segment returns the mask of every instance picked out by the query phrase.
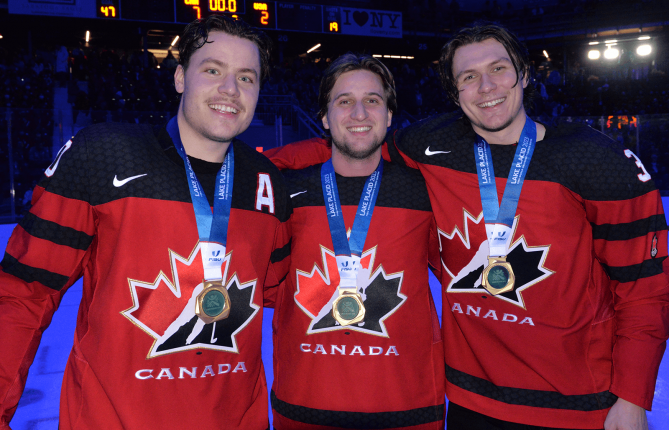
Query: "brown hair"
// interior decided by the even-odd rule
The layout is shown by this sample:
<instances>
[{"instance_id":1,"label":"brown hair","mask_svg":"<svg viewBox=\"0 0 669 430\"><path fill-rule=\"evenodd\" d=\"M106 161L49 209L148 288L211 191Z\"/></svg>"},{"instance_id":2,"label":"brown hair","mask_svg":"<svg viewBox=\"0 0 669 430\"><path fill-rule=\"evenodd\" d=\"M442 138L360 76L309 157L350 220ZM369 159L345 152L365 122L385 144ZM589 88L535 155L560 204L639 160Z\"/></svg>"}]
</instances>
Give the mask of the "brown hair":
<instances>
[{"instance_id":1,"label":"brown hair","mask_svg":"<svg viewBox=\"0 0 669 430\"><path fill-rule=\"evenodd\" d=\"M243 21L220 15L212 15L206 18L196 20L187 25L181 38L179 44L179 63L186 70L190 59L194 52L208 42L208 37L211 32L220 31L230 35L249 40L257 46L259 52L261 69L260 78L260 83L264 82L269 76L270 68L269 64L272 44L271 39L263 32L252 27Z\"/></svg>"},{"instance_id":2,"label":"brown hair","mask_svg":"<svg viewBox=\"0 0 669 430\"><path fill-rule=\"evenodd\" d=\"M370 55L347 53L338 58L326 69L320 84L318 102L319 109L318 116L319 120L327 115L328 107L332 90L338 78L343 74L350 71L363 70L369 71L377 75L381 79L386 98L386 104L389 110L394 113L397 111L397 105L395 85L393 76L389 69L380 61Z\"/></svg>"}]
</instances>

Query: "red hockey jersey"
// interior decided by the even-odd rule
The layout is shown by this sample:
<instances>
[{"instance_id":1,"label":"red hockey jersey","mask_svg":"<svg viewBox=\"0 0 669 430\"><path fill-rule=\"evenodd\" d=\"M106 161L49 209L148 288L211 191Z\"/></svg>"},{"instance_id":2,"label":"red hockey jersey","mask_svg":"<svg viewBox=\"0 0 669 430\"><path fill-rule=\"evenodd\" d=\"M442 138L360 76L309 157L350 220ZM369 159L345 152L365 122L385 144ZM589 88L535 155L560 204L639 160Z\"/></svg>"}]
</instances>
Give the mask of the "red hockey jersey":
<instances>
[{"instance_id":1,"label":"red hockey jersey","mask_svg":"<svg viewBox=\"0 0 669 430\"><path fill-rule=\"evenodd\" d=\"M480 286L481 273L487 262L487 243L473 147L476 137L467 119L452 115L443 115L406 128L397 134L394 142L408 164L419 168L427 182L438 227L442 258L443 318L448 399L460 405L499 419L537 426L576 428L602 428L605 417L618 396L649 410L651 406L655 382L669 330L669 284L661 264L667 257L667 228L659 194L636 155L593 129L577 124L548 127L544 139L537 143L522 190L514 222L512 242L508 256L516 277L515 290L493 297ZM515 145L491 145L499 202L502 196L515 151Z\"/></svg>"},{"instance_id":2,"label":"red hockey jersey","mask_svg":"<svg viewBox=\"0 0 669 430\"><path fill-rule=\"evenodd\" d=\"M266 383L260 353L264 282L275 285L285 274L289 247L285 224L291 209L281 174L268 160L241 142L233 142L236 161L227 250L223 263L224 280L233 306L228 319L205 325L194 315L194 300L202 284L203 270L197 229L184 166L164 128L155 130L147 126L103 124L84 129L65 145L34 192L32 211L22 220L9 241L0 272L0 428L8 428L41 336L66 289L82 275L84 279L73 349L67 363L62 387L59 429L182 429L196 427L211 429L264 429L268 427ZM192 159L198 177L212 202L216 174L220 165Z\"/></svg>"},{"instance_id":3,"label":"red hockey jersey","mask_svg":"<svg viewBox=\"0 0 669 430\"><path fill-rule=\"evenodd\" d=\"M290 273L279 289L274 318L274 379L272 397L275 429L340 428L376 428L444 429L443 350L438 319L429 289L427 268L429 255L439 264L439 255L430 203L424 180L416 170L385 163L379 193L361 258L361 271L357 278L367 313L363 323L342 327L332 318L332 302L336 298L339 278L321 185L320 165L297 171L284 172L293 206ZM337 182L346 228L351 229L367 177L344 177L337 175Z\"/></svg>"}]
</instances>

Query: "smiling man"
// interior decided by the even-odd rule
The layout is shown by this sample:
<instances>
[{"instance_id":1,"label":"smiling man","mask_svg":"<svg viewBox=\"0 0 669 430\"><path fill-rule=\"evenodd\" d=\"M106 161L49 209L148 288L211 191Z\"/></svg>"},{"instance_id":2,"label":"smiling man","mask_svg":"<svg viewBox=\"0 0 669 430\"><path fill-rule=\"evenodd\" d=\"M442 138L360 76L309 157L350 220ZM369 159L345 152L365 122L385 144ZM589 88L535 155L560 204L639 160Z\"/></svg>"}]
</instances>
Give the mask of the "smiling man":
<instances>
[{"instance_id":1,"label":"smiling man","mask_svg":"<svg viewBox=\"0 0 669 430\"><path fill-rule=\"evenodd\" d=\"M417 171L382 161L381 149L393 112L397 109L393 75L380 61L365 55L346 54L334 61L324 74L319 91L319 116L331 136L332 157L327 162L301 170L285 172L294 210L290 223L292 227L291 264L289 274L277 293L274 327L274 383L271 397L275 429L375 428L444 429L443 352L438 320L428 284L428 259L439 259L432 213L424 180Z\"/></svg>"},{"instance_id":2,"label":"smiling man","mask_svg":"<svg viewBox=\"0 0 669 430\"><path fill-rule=\"evenodd\" d=\"M442 261L443 313L449 430L568 428L573 429L647 429L645 410L651 407L655 382L669 329L669 284L663 269L667 256L667 228L658 191L635 154L585 125L567 124L551 127L535 122L527 114L530 65L527 52L514 35L496 25L484 25L461 30L443 49L440 63L443 86L463 112L438 116L398 132L389 150L393 159L420 169L425 177L438 227Z\"/></svg>"},{"instance_id":3,"label":"smiling man","mask_svg":"<svg viewBox=\"0 0 669 430\"><path fill-rule=\"evenodd\" d=\"M267 36L242 22L217 15L189 24L180 42L180 63L175 74L175 87L182 96L177 116L165 126L102 124L86 128L64 146L36 188L31 212L24 217L9 241L0 272L0 429L8 429L43 330L47 327L65 291L83 275L83 291L72 352L66 367L62 389L59 429L246 429L264 430L268 428L267 390L260 353L264 282L275 286L285 275L289 245L286 224L291 207L281 173L264 157L235 138L251 123L262 81L267 77L270 41Z\"/></svg>"}]
</instances>

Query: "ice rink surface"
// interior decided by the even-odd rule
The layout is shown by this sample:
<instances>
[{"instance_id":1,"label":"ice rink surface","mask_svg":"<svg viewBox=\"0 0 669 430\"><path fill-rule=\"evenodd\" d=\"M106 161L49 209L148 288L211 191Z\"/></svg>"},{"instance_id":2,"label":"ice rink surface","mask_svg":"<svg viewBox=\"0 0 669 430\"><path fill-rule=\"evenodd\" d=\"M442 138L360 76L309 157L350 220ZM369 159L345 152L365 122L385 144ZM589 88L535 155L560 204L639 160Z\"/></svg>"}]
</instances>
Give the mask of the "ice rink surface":
<instances>
[{"instance_id":1,"label":"ice rink surface","mask_svg":"<svg viewBox=\"0 0 669 430\"><path fill-rule=\"evenodd\" d=\"M11 424L12 430L54 430L58 428L59 396L63 373L72 344L77 312L82 293L82 284L81 279L70 288L64 296L59 309L54 315L51 325L45 332L30 371L25 390ZM669 428L669 353L666 353L661 365L657 381L652 412L648 412L648 417L650 430L664 430ZM264 309L262 354L267 376L268 386L272 384L272 346L271 331L272 309ZM3 253L8 239L15 225L0 225L0 249ZM430 283L437 309L441 312L441 297L439 283L431 274ZM669 197L664 197L663 202L665 211L669 211Z\"/></svg>"}]
</instances>

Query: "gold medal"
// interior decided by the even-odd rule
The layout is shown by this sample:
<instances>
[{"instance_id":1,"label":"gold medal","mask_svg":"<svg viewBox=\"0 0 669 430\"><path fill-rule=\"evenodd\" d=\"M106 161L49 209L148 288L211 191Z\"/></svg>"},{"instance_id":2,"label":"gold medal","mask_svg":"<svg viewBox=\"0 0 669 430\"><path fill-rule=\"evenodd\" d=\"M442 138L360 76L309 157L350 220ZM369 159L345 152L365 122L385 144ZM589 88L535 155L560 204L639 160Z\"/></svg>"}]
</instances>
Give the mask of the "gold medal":
<instances>
[{"instance_id":1,"label":"gold medal","mask_svg":"<svg viewBox=\"0 0 669 430\"><path fill-rule=\"evenodd\" d=\"M231 301L227 290L222 284L222 280L203 280L204 287L202 292L197 296L195 308L195 313L205 324L209 324L213 322L222 320L228 317L231 309Z\"/></svg>"},{"instance_id":2,"label":"gold medal","mask_svg":"<svg viewBox=\"0 0 669 430\"><path fill-rule=\"evenodd\" d=\"M493 295L497 295L514 290L515 281L515 277L510 263L506 261L506 256L500 257L488 257L488 266L483 270L482 277L482 285L487 291Z\"/></svg>"},{"instance_id":3,"label":"gold medal","mask_svg":"<svg viewBox=\"0 0 669 430\"><path fill-rule=\"evenodd\" d=\"M339 288L339 296L333 303L333 307L332 314L336 321L342 326L346 326L357 323L362 322L365 316L365 308L363 304L361 295L356 291L357 287L352 288Z\"/></svg>"}]
</instances>

